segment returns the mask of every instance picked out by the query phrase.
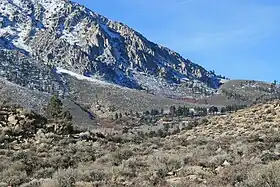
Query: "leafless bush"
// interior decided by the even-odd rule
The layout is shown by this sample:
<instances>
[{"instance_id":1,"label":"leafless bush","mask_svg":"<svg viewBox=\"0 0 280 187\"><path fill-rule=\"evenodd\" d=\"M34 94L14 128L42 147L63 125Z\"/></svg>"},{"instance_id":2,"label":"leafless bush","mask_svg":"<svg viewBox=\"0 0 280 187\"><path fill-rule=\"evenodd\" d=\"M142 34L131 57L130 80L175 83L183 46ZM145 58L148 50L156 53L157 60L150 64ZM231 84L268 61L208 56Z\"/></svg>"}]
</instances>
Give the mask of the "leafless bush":
<instances>
[{"instance_id":1,"label":"leafless bush","mask_svg":"<svg viewBox=\"0 0 280 187\"><path fill-rule=\"evenodd\" d=\"M53 179L57 185L57 187L73 187L75 184L77 176L77 174L76 170L72 169L59 169L58 171L53 174Z\"/></svg>"},{"instance_id":2,"label":"leafless bush","mask_svg":"<svg viewBox=\"0 0 280 187\"><path fill-rule=\"evenodd\" d=\"M280 185L280 165L279 160L278 162L272 163L268 165L255 168L254 170L249 173L248 179L243 182L242 187L279 187Z\"/></svg>"}]
</instances>

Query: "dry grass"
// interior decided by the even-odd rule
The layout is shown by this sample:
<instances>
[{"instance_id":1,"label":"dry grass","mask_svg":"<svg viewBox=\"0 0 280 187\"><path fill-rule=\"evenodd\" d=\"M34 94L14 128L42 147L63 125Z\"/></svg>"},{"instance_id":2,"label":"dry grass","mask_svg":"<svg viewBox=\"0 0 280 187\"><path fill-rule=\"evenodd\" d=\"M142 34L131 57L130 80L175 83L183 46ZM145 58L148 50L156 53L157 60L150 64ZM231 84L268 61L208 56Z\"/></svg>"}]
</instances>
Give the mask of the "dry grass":
<instances>
[{"instance_id":1,"label":"dry grass","mask_svg":"<svg viewBox=\"0 0 280 187\"><path fill-rule=\"evenodd\" d=\"M0 147L0 177L1 185L11 184L15 186L36 187L104 186L179 186L214 186L222 187L235 186L239 187L268 186L279 186L280 167L279 162L280 149L278 125L280 121L280 102L277 101L263 105L259 105L225 116L211 117L206 120L199 120L196 125L191 128L172 135L162 137L155 134L153 138L147 134L129 133L102 136L92 133L85 136L85 131L81 134L63 135L52 133L42 129L35 134L26 138L7 136L4 128L0 128L2 136Z\"/></svg>"}]
</instances>

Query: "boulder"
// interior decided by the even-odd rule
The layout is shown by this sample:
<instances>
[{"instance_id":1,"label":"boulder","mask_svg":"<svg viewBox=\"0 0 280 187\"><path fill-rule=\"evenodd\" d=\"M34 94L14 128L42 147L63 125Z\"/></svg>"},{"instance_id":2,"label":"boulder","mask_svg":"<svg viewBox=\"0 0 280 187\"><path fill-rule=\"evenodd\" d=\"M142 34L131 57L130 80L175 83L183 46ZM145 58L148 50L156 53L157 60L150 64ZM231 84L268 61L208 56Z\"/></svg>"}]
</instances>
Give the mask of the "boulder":
<instances>
[{"instance_id":1,"label":"boulder","mask_svg":"<svg viewBox=\"0 0 280 187\"><path fill-rule=\"evenodd\" d=\"M215 171L217 174L221 173L221 172L224 168L222 166L218 166L215 170Z\"/></svg>"},{"instance_id":2,"label":"boulder","mask_svg":"<svg viewBox=\"0 0 280 187\"><path fill-rule=\"evenodd\" d=\"M224 167L229 166L231 165L226 159L222 165L222 166L226 166Z\"/></svg>"},{"instance_id":3,"label":"boulder","mask_svg":"<svg viewBox=\"0 0 280 187\"><path fill-rule=\"evenodd\" d=\"M19 121L15 115L10 115L8 118L8 122L12 125L16 125Z\"/></svg>"}]
</instances>

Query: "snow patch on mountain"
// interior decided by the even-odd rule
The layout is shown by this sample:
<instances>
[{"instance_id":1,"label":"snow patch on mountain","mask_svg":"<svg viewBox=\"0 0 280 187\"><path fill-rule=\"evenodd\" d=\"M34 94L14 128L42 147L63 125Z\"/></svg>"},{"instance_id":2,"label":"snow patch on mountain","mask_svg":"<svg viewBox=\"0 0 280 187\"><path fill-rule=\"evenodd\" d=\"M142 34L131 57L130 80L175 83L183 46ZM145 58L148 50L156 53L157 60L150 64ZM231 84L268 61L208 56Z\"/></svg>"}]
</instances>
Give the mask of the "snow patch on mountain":
<instances>
[{"instance_id":1,"label":"snow patch on mountain","mask_svg":"<svg viewBox=\"0 0 280 187\"><path fill-rule=\"evenodd\" d=\"M102 24L100 25L101 27L111 38L120 39L120 34L117 33L112 31L111 30L107 25Z\"/></svg>"},{"instance_id":2,"label":"snow patch on mountain","mask_svg":"<svg viewBox=\"0 0 280 187\"><path fill-rule=\"evenodd\" d=\"M116 86L115 84L107 83L109 82L99 80L93 77L89 76L82 75L59 67L56 67L55 70L56 73L61 74L66 74L70 76L74 77L79 80L84 80L95 83L96 84L103 85Z\"/></svg>"},{"instance_id":3,"label":"snow patch on mountain","mask_svg":"<svg viewBox=\"0 0 280 187\"><path fill-rule=\"evenodd\" d=\"M110 20L76 3L66 0L0 0L0 47L19 51L25 54L29 54L29 58L34 58L39 62L61 68L62 72L83 80L98 82L97 79L104 80L122 86L135 89L144 89L150 93L161 95L176 95L184 97L199 92L186 88L185 84L196 85L204 94L214 92L220 85L220 80L215 74L208 71L202 67L182 57L177 53L165 47L160 46L148 40L144 36L130 28L124 24ZM82 72L87 72L91 77L81 77Z\"/></svg>"}]
</instances>

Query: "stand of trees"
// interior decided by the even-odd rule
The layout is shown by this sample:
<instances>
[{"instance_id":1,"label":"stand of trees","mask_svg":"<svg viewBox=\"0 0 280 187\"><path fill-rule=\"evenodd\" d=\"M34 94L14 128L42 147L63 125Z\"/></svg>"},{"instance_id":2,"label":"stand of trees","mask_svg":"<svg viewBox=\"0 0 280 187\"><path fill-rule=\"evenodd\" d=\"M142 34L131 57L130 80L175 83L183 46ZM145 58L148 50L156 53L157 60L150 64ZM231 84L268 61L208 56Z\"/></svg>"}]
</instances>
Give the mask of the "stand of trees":
<instances>
[{"instance_id":1,"label":"stand of trees","mask_svg":"<svg viewBox=\"0 0 280 187\"><path fill-rule=\"evenodd\" d=\"M168 115L174 117L187 117L200 116L215 115L220 114L224 114L228 112L236 112L236 111L244 108L248 106L246 105L228 105L228 106L220 108L213 106L207 109L208 108L202 107L198 107L191 109L185 106L180 106L176 107L174 106L170 106L168 114L164 114L164 110L162 108L161 110L153 109L151 111L147 111L143 112L143 116L151 116Z\"/></svg>"}]
</instances>

